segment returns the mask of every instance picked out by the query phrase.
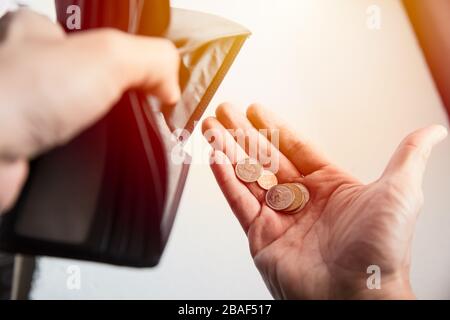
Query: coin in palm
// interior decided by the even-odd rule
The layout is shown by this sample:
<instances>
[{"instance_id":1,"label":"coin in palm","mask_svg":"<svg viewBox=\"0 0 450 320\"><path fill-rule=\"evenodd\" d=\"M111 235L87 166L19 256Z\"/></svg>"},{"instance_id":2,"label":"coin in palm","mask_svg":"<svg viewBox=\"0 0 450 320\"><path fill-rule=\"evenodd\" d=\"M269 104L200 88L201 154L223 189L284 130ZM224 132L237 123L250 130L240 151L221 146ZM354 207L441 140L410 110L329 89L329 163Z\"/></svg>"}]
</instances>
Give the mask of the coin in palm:
<instances>
[{"instance_id":1,"label":"coin in palm","mask_svg":"<svg viewBox=\"0 0 450 320\"><path fill-rule=\"evenodd\" d=\"M288 187L284 185L276 185L269 190L266 194L266 202L268 206L274 210L279 211L285 210L290 207L293 203L295 199L294 192Z\"/></svg>"},{"instance_id":2,"label":"coin in palm","mask_svg":"<svg viewBox=\"0 0 450 320\"><path fill-rule=\"evenodd\" d=\"M304 196L303 191L297 184L290 183L284 185L289 188L294 194L294 200L292 204L288 208L284 210L288 213L294 213L301 208L305 200Z\"/></svg>"},{"instance_id":3,"label":"coin in palm","mask_svg":"<svg viewBox=\"0 0 450 320\"><path fill-rule=\"evenodd\" d=\"M268 170L264 170L260 177L257 181L258 185L263 189L267 191L278 184L278 180L275 174Z\"/></svg>"},{"instance_id":4,"label":"coin in palm","mask_svg":"<svg viewBox=\"0 0 450 320\"><path fill-rule=\"evenodd\" d=\"M257 182L257 180L261 177L263 170L263 168L261 164L252 159L245 159L237 164L235 168L236 176L242 181L246 183L250 183Z\"/></svg>"}]
</instances>

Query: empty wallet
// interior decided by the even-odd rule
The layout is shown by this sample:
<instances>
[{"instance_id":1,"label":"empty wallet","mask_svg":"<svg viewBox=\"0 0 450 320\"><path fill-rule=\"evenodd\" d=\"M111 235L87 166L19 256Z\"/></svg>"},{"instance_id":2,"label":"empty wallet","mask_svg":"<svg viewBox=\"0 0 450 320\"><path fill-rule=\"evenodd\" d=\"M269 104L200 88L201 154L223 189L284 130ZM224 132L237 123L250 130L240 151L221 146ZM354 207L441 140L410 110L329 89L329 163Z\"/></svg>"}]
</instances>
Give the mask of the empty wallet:
<instances>
[{"instance_id":1,"label":"empty wallet","mask_svg":"<svg viewBox=\"0 0 450 320\"><path fill-rule=\"evenodd\" d=\"M180 76L182 98L179 104L169 110L162 110L154 98L138 91L127 92L105 117L66 145L52 150L32 161L28 180L15 207L0 218L0 249L8 252L44 256L52 256L93 261L133 267L153 267L159 262L172 228L189 169L189 155L183 153L181 146L186 143L173 134L174 129L181 129L192 132L196 123L201 117L250 33L243 27L219 17L188 10L171 9L170 24L164 35L175 43L182 57ZM139 17L140 21L126 23L136 29L128 31L150 36L145 23L147 15L141 6L137 6L138 13L130 11L128 16ZM176 162L172 159L174 150L179 150ZM99 25L94 18L89 27Z\"/></svg>"}]
</instances>

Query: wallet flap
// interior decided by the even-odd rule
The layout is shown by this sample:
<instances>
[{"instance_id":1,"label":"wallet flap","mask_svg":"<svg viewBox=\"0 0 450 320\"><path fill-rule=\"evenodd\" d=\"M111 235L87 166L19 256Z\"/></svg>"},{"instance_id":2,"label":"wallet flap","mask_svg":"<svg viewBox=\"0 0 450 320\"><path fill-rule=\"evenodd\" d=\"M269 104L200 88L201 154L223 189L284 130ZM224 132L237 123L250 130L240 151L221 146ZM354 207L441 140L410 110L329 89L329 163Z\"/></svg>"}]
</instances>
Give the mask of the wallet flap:
<instances>
[{"instance_id":1,"label":"wallet flap","mask_svg":"<svg viewBox=\"0 0 450 320\"><path fill-rule=\"evenodd\" d=\"M170 26L167 32L166 37L172 40L179 49L182 55L193 52L209 42L231 37L249 36L251 31L236 23L215 15L183 9L175 8L171 9L172 18Z\"/></svg>"},{"instance_id":2,"label":"wallet flap","mask_svg":"<svg viewBox=\"0 0 450 320\"><path fill-rule=\"evenodd\" d=\"M183 133L183 129L192 133L196 124L200 119L245 41L250 34L248 30L237 24L216 16L194 11L173 8L171 24L167 33L166 37L173 41L179 50L181 57L180 85L182 90L182 97L180 101L175 107L165 111L164 116L157 110L153 110L158 114L153 118L158 128L167 152L166 157L168 161L168 180L166 204L161 227L165 242L169 235L182 193L188 172L190 156L184 152L183 147L187 140L178 139ZM148 97L149 105L157 105L152 97Z\"/></svg>"},{"instance_id":3,"label":"wallet flap","mask_svg":"<svg viewBox=\"0 0 450 320\"><path fill-rule=\"evenodd\" d=\"M173 41L178 48L182 57L181 74L182 99L177 106L165 112L166 119L168 126L171 130L182 129L192 132L195 126L196 121L199 121L209 103L232 64L236 56L250 33L247 29L235 23L213 15L182 9L172 9L172 21L166 36Z\"/></svg>"}]
</instances>

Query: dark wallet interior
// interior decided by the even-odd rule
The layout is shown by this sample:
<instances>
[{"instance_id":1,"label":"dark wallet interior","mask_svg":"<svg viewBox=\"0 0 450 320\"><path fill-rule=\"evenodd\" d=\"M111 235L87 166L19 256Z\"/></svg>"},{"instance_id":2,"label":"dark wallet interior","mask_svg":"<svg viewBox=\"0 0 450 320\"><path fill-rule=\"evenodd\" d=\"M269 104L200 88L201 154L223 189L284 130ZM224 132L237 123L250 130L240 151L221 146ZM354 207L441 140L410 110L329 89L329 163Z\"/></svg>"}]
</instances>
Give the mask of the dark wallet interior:
<instances>
[{"instance_id":1,"label":"dark wallet interior","mask_svg":"<svg viewBox=\"0 0 450 320\"><path fill-rule=\"evenodd\" d=\"M248 36L249 32L239 25L218 17L188 10L172 9L170 26L164 35L173 41L179 49L182 59L180 75L182 98L179 104L169 110L162 110L157 101L141 92L128 91L106 117L64 146L54 149L31 162L29 178L15 207L0 219L0 248L9 252L63 257L95 261L119 265L139 267L152 267L158 263L168 239L176 214L189 168L189 156L181 151L180 147L184 142L172 133L175 129L182 129L192 132ZM138 5L140 23L128 23L128 25L145 25L146 15ZM180 150L178 158L186 161L172 161L173 150ZM134 31L146 35L150 34L145 27Z\"/></svg>"}]
</instances>

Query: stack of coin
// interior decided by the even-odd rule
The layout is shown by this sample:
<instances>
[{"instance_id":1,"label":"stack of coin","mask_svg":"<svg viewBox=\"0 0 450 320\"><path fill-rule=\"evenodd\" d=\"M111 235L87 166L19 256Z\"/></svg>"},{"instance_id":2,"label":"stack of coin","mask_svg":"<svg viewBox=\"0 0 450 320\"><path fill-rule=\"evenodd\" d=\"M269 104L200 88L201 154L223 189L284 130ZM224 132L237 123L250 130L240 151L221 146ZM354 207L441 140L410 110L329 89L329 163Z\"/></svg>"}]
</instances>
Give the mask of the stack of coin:
<instances>
[{"instance_id":1,"label":"stack of coin","mask_svg":"<svg viewBox=\"0 0 450 320\"><path fill-rule=\"evenodd\" d=\"M236 176L242 181L246 183L252 183L256 182L261 188L267 191L266 196L266 202L268 206L274 210L284 212L288 214L296 214L304 208L310 199L309 191L305 186L299 183L289 183L279 185L277 178L273 172L264 169L255 159L245 159L237 164L235 168Z\"/></svg>"},{"instance_id":2,"label":"stack of coin","mask_svg":"<svg viewBox=\"0 0 450 320\"><path fill-rule=\"evenodd\" d=\"M276 185L269 190L266 195L266 202L268 206L274 210L278 211L282 211L289 214L295 214L302 210L306 205L309 201L310 197L308 189L303 185L299 183L288 183L286 184Z\"/></svg>"}]
</instances>

